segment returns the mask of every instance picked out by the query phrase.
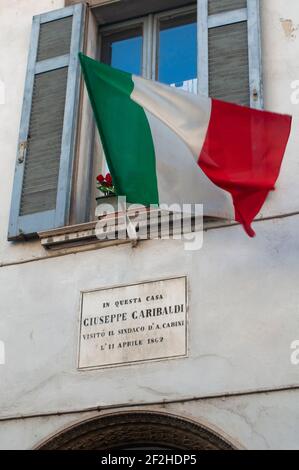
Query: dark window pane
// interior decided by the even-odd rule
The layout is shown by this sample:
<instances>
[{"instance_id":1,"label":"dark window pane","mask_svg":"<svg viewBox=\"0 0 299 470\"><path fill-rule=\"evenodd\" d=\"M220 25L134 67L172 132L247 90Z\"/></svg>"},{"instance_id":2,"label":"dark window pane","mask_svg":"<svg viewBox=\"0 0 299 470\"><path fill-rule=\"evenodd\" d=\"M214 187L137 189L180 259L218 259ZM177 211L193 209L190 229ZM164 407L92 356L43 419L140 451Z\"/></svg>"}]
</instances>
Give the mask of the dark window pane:
<instances>
[{"instance_id":1,"label":"dark window pane","mask_svg":"<svg viewBox=\"0 0 299 470\"><path fill-rule=\"evenodd\" d=\"M197 79L197 32L196 13L190 15L161 21L158 41L157 64L156 78L161 82L183 88L196 93Z\"/></svg>"},{"instance_id":2,"label":"dark window pane","mask_svg":"<svg viewBox=\"0 0 299 470\"><path fill-rule=\"evenodd\" d=\"M118 69L137 75L142 75L142 50L143 46L142 33L142 29L141 27L108 35L103 37L102 52L102 61Z\"/></svg>"}]
</instances>

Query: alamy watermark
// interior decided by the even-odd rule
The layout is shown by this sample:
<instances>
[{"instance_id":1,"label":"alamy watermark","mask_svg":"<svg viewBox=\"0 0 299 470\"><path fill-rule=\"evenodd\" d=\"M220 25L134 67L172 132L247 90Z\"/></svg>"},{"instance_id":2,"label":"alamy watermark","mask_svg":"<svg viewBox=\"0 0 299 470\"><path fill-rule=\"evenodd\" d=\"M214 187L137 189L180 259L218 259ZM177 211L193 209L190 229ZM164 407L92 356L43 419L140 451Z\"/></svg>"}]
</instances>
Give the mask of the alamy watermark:
<instances>
[{"instance_id":1,"label":"alamy watermark","mask_svg":"<svg viewBox=\"0 0 299 470\"><path fill-rule=\"evenodd\" d=\"M291 343L290 347L292 351L290 358L291 364L294 365L299 365L299 340L295 340Z\"/></svg>"},{"instance_id":2,"label":"alamy watermark","mask_svg":"<svg viewBox=\"0 0 299 470\"><path fill-rule=\"evenodd\" d=\"M118 196L116 207L110 204L102 203L97 206L95 215L98 219L95 230L96 237L100 240L124 240L128 238L137 243L139 240L158 239L166 240L167 239L182 240L184 243L184 249L188 251L193 251L201 249L203 244L203 204L165 204L145 206L140 204L127 204L125 196Z\"/></svg>"},{"instance_id":3,"label":"alamy watermark","mask_svg":"<svg viewBox=\"0 0 299 470\"><path fill-rule=\"evenodd\" d=\"M290 100L292 104L297 105L299 104L299 80L295 80L291 82L290 86L293 91L290 96Z\"/></svg>"}]
</instances>

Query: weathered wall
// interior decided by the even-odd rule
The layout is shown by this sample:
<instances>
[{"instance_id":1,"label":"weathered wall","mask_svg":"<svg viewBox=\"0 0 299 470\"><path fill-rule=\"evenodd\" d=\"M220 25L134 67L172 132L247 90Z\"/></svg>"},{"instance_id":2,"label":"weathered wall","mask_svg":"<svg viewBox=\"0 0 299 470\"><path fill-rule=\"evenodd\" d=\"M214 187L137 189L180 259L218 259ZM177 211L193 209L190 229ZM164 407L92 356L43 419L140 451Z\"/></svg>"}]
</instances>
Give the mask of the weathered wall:
<instances>
[{"instance_id":1,"label":"weathered wall","mask_svg":"<svg viewBox=\"0 0 299 470\"><path fill-rule=\"evenodd\" d=\"M0 77L6 85L6 103L0 106L0 138L1 148L0 171L1 204L0 221L0 339L6 343L6 365L0 367L0 414L2 418L30 414L83 409L91 406L134 403L138 404L169 400L299 386L299 368L290 364L290 343L299 337L298 294L299 215L258 222L255 226L257 237L253 240L247 238L240 227L228 227L204 233L204 248L197 252L186 252L179 241L157 241L143 242L135 249L127 245L45 259L48 255L38 242L7 243L6 238L23 91L32 15L63 6L63 0L2 0L0 8ZM80 290L159 278L187 274L189 281L190 315L189 358L135 365L101 371L78 372L76 368ZM265 107L271 110L291 113L294 117L293 130L277 191L271 195L262 215L273 216L299 212L298 157L299 135L296 131L299 114L299 105L290 104L291 81L299 78L299 8L296 2L262 0L262 22ZM295 391L211 401L189 405L176 405L176 410L199 416L217 426L249 448L299 447L299 438L294 431L299 422L296 401L298 397ZM73 417L62 417L0 423L0 447L31 447L48 434L72 422Z\"/></svg>"},{"instance_id":2,"label":"weathered wall","mask_svg":"<svg viewBox=\"0 0 299 470\"><path fill-rule=\"evenodd\" d=\"M181 241L150 241L141 243L136 249L124 245L19 265L0 269L0 279L2 306L1 333L6 345L7 364L1 369L1 379L6 386L0 389L1 416L81 409L96 405L103 406L136 402L145 403L161 400L207 396L299 385L299 368L290 363L290 345L299 333L298 298L297 289L299 270L296 254L299 249L299 216L288 219L260 222L258 226L258 236L254 241L246 237L238 226L209 232L205 235L203 249L195 252L185 252ZM187 274L189 285L189 358L90 371L76 371L80 291L101 287L178 275Z\"/></svg>"},{"instance_id":3,"label":"weathered wall","mask_svg":"<svg viewBox=\"0 0 299 470\"><path fill-rule=\"evenodd\" d=\"M149 406L114 409L113 413L138 410L167 413L195 421L220 435L238 448L268 450L266 449L289 450L298 449L298 423L299 419L298 400L299 396L298 391L288 391L264 394L226 398L211 399L181 403L166 404L161 406ZM71 415L41 417L1 422L0 427L0 449L15 449L17 441L20 449L30 449L35 448L57 434L84 421L111 413L111 410L97 412L76 413Z\"/></svg>"},{"instance_id":4,"label":"weathered wall","mask_svg":"<svg viewBox=\"0 0 299 470\"><path fill-rule=\"evenodd\" d=\"M282 214L298 211L299 207L299 187L297 183L299 175L298 145L299 143L297 130L299 122L299 105L291 103L291 82L299 79L299 63L298 59L299 41L299 10L298 3L292 1L274 0L270 2L266 0L261 0L262 28L262 53L264 84L265 109L277 112L292 114L293 118L292 131L282 168L281 174L277 184L277 191L272 194L266 206L262 211L264 215Z\"/></svg>"}]
</instances>

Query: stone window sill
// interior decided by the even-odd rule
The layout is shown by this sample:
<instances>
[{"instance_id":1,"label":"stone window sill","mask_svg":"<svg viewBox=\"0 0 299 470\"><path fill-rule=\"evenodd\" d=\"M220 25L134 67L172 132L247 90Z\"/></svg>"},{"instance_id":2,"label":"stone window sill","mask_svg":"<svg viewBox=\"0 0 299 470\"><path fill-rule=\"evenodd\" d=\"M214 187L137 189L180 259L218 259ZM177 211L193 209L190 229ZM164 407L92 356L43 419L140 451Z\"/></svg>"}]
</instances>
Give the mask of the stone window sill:
<instances>
[{"instance_id":1,"label":"stone window sill","mask_svg":"<svg viewBox=\"0 0 299 470\"><path fill-rule=\"evenodd\" d=\"M91 222L69 226L67 226L37 233L43 247L49 250L55 250L65 248L70 248L88 245L98 245L98 247L102 247L132 242L135 246L139 240L133 240L128 236L125 223L125 213L116 213L116 215L110 214L100 219L101 221L108 222L110 231L116 231L117 235L115 239L98 239L96 232L97 220ZM235 223L218 219L204 217L202 226L201 218L192 217L192 228L185 230L180 229L175 223L182 219L182 214L176 214L175 218L171 218L170 225L170 239L172 234L194 232L202 228L204 231L234 225ZM147 215L148 211L144 211L143 217L138 218L140 230L150 226L147 220ZM156 227L151 224L151 238L159 238L159 235L163 235L164 231ZM160 211L156 211L161 214L157 216L160 224L169 217L169 214L164 214ZM131 222L135 219L130 217Z\"/></svg>"}]
</instances>

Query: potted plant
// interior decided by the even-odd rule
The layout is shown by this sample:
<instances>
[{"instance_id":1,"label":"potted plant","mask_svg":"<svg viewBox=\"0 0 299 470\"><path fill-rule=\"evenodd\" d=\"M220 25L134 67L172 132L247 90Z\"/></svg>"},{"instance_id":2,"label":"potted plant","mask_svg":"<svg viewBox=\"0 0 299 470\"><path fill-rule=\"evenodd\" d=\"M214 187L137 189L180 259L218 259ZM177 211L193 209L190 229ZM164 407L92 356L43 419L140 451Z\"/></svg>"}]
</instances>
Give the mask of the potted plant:
<instances>
[{"instance_id":1,"label":"potted plant","mask_svg":"<svg viewBox=\"0 0 299 470\"><path fill-rule=\"evenodd\" d=\"M118 196L110 173L107 173L106 176L100 174L96 177L97 183L97 188L102 194L96 198L97 204L98 207L100 204L108 204L112 206L111 212L119 212L117 211L123 212L123 206L119 205ZM128 203L124 205L128 209L130 208L130 204ZM134 204L134 209L136 209L136 204ZM143 204L139 206L143 208Z\"/></svg>"},{"instance_id":2,"label":"potted plant","mask_svg":"<svg viewBox=\"0 0 299 470\"><path fill-rule=\"evenodd\" d=\"M102 204L110 204L116 211L118 202L115 188L113 184L112 178L110 173L107 173L106 176L100 174L96 177L97 183L97 189L101 192L100 196L96 197L97 205Z\"/></svg>"},{"instance_id":3,"label":"potted plant","mask_svg":"<svg viewBox=\"0 0 299 470\"><path fill-rule=\"evenodd\" d=\"M115 196L116 195L114 186L112 180L111 174L107 173L105 177L101 174L99 174L96 178L98 184L96 188L102 192L104 196ZM101 196L96 198L97 200L103 196Z\"/></svg>"}]
</instances>

